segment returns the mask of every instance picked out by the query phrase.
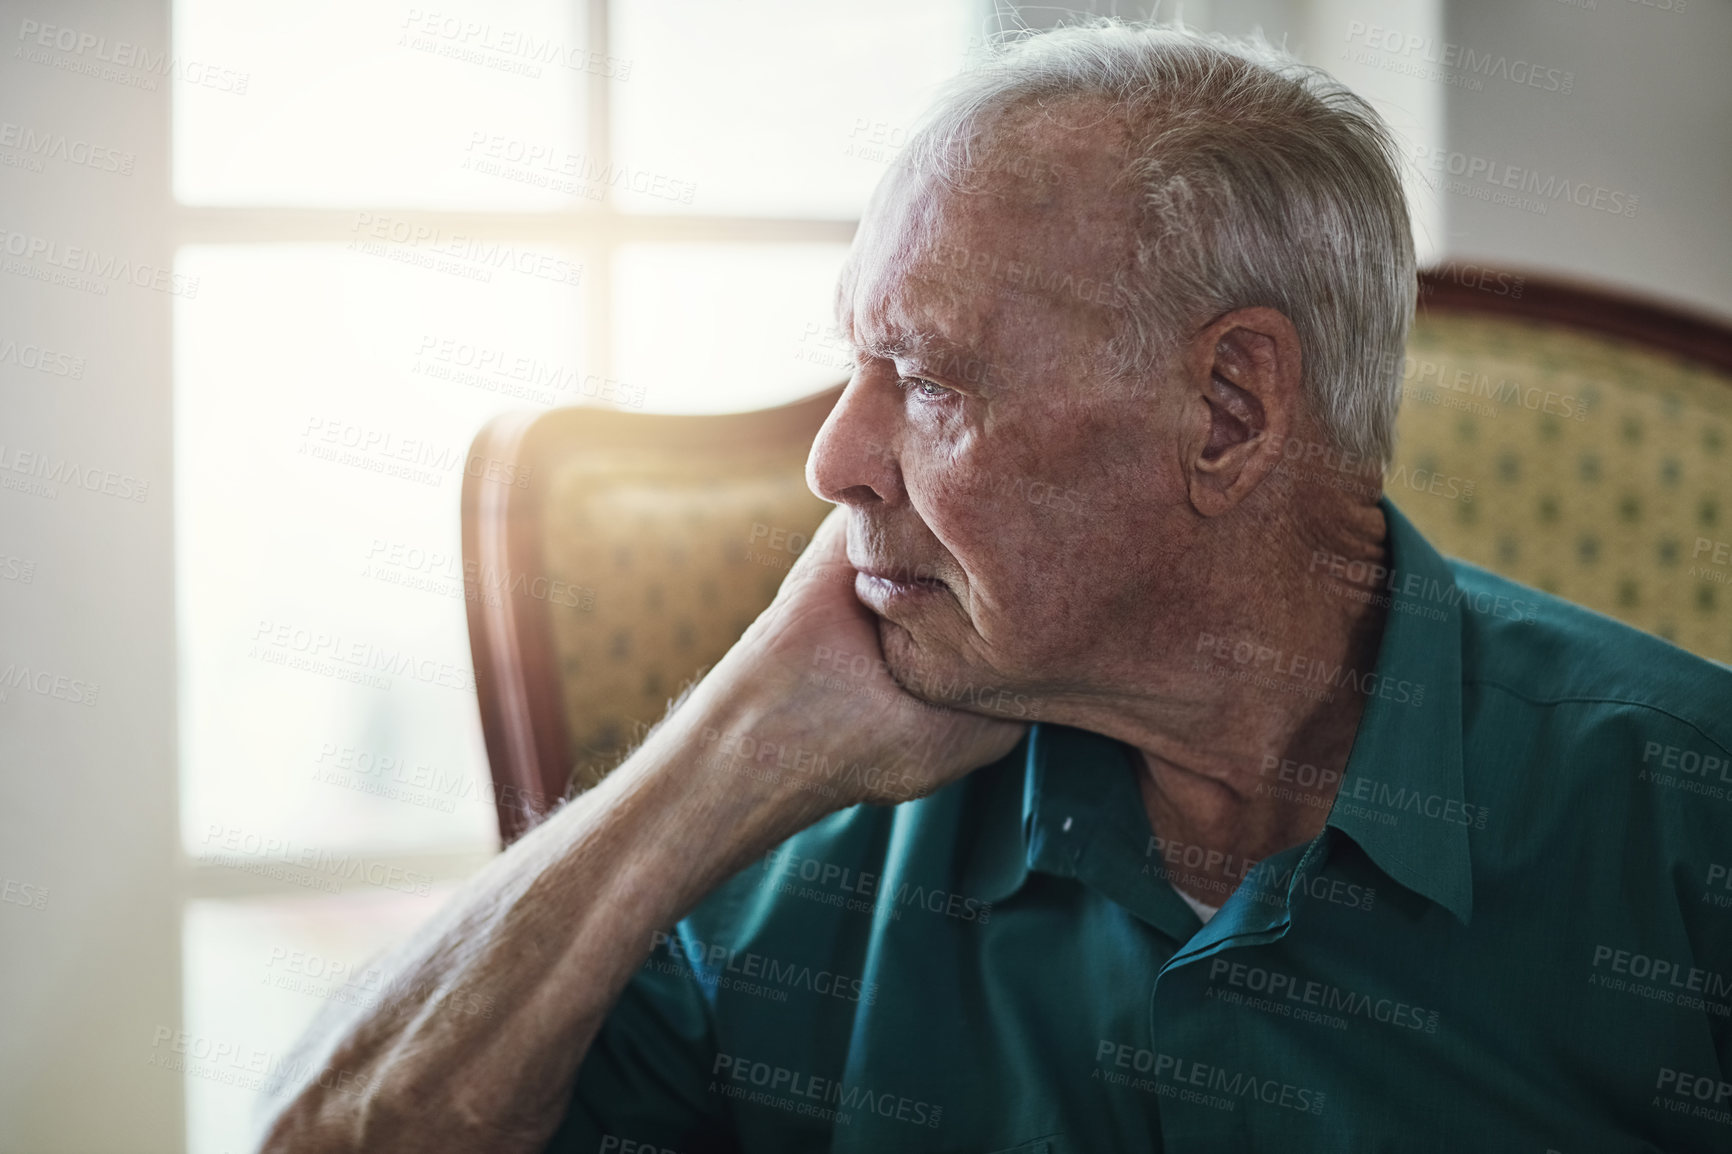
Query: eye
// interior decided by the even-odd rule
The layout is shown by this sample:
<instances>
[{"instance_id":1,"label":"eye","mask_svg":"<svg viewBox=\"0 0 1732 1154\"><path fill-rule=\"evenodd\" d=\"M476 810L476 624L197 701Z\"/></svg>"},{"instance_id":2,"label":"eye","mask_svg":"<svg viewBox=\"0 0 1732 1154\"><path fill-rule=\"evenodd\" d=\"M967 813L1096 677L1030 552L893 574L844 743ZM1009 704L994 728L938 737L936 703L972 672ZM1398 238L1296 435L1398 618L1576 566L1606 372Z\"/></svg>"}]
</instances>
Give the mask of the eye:
<instances>
[{"instance_id":1,"label":"eye","mask_svg":"<svg viewBox=\"0 0 1732 1154\"><path fill-rule=\"evenodd\" d=\"M899 386L905 391L911 391L924 400L931 401L943 400L955 391L924 378L904 376L898 379Z\"/></svg>"}]
</instances>

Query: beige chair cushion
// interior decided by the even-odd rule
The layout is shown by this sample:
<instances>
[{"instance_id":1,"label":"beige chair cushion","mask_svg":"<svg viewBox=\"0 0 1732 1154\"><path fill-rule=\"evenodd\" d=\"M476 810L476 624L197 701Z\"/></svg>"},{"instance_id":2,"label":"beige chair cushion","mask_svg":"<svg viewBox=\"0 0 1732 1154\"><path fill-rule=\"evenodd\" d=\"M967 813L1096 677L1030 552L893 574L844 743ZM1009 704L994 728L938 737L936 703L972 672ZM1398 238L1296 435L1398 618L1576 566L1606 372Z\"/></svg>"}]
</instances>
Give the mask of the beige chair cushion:
<instances>
[{"instance_id":1,"label":"beige chair cushion","mask_svg":"<svg viewBox=\"0 0 1732 1154\"><path fill-rule=\"evenodd\" d=\"M1732 661L1732 434L1732 379L1700 364L1563 326L1468 314L1421 318L1410 341L1397 456L1385 489L1439 549L1629 623L1714 660ZM1472 499L1449 497L1449 485L1436 486L1432 474L1472 484Z\"/></svg>"},{"instance_id":2,"label":"beige chair cushion","mask_svg":"<svg viewBox=\"0 0 1732 1154\"><path fill-rule=\"evenodd\" d=\"M716 662L771 600L800 549L831 506L814 498L803 481L803 453L742 477L663 468L652 476L621 473L623 466L592 457L565 465L550 484L543 545L549 576L584 590L577 606L550 604L556 656L561 673L575 785L584 790L594 784L665 714L668 704L704 669Z\"/></svg>"}]
</instances>

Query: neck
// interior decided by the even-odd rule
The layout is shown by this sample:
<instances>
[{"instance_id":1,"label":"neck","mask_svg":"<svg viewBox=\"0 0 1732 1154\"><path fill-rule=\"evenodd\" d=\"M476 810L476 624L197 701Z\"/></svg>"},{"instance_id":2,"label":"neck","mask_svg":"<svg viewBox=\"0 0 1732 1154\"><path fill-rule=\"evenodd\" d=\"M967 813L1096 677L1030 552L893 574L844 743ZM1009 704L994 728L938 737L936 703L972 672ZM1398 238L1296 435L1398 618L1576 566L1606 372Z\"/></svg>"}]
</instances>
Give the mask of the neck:
<instances>
[{"instance_id":1,"label":"neck","mask_svg":"<svg viewBox=\"0 0 1732 1154\"><path fill-rule=\"evenodd\" d=\"M1231 603L1198 605L1186 618L1197 627L1145 641L1143 675L1127 681L1141 689L1065 703L1050 720L1116 737L1142 752L1141 793L1169 875L1180 889L1210 904L1220 904L1257 860L1316 837L1325 823L1368 701L1355 687L1375 666L1387 610L1378 594L1388 563L1386 520L1377 506L1357 503L1320 524L1281 533L1288 547L1271 551L1270 536L1260 530L1242 551L1217 559L1197 587L1232 592ZM1247 597L1246 573L1256 573L1255 594Z\"/></svg>"}]
</instances>

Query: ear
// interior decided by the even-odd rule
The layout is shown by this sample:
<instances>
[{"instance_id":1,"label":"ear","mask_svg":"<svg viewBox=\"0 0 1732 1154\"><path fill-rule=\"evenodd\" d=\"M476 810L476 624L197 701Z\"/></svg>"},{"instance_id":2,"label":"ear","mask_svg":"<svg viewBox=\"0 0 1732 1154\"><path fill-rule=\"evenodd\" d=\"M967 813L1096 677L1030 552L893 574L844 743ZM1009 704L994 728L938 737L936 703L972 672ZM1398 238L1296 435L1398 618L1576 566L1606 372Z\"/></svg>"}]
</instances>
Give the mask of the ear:
<instances>
[{"instance_id":1,"label":"ear","mask_svg":"<svg viewBox=\"0 0 1732 1154\"><path fill-rule=\"evenodd\" d=\"M1186 413L1182 463L1191 503L1200 515L1214 517L1232 510L1281 462L1283 445L1302 418L1302 360L1297 332L1288 317L1271 308L1258 307L1236 310L1213 321L1193 336L1185 358Z\"/></svg>"}]
</instances>

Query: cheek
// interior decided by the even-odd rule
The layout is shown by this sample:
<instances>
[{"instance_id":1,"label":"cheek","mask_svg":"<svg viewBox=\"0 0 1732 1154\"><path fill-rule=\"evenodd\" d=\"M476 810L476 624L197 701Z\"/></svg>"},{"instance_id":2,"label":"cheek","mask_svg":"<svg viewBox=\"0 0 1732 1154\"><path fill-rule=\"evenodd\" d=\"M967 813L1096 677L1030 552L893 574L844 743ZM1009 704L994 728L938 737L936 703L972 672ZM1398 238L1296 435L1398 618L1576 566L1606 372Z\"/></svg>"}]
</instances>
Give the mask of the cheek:
<instances>
[{"instance_id":1,"label":"cheek","mask_svg":"<svg viewBox=\"0 0 1732 1154\"><path fill-rule=\"evenodd\" d=\"M966 574L970 612L983 636L1004 636L1009 629L1038 631L1064 607L1065 600L1078 589L1079 567L1098 551L1078 531L1083 528L1074 517L1045 503L1053 491L1043 483L1034 488L1032 501L1027 490L1014 486L998 492L976 492L949 503L933 527L942 544Z\"/></svg>"},{"instance_id":2,"label":"cheek","mask_svg":"<svg viewBox=\"0 0 1732 1154\"><path fill-rule=\"evenodd\" d=\"M1090 621L1090 607L1121 602L1119 586L1132 582L1152 539L1150 515L1163 501L1146 430L1147 413L1077 407L1007 414L991 438L962 437L906 475L910 497L923 522L965 576L969 614L981 635L1002 640L1012 631L1044 635Z\"/></svg>"},{"instance_id":3,"label":"cheek","mask_svg":"<svg viewBox=\"0 0 1732 1154\"><path fill-rule=\"evenodd\" d=\"M994 568L995 539L1008 530L1004 516L996 507L997 502L990 494L970 489L952 488L940 492L926 517L936 536L950 554L971 574L983 574Z\"/></svg>"},{"instance_id":4,"label":"cheek","mask_svg":"<svg viewBox=\"0 0 1732 1154\"><path fill-rule=\"evenodd\" d=\"M934 537L962 570L975 596L992 603L1024 600L1019 590L1032 583L1030 572L1053 571L1070 547L1066 543L1078 532L1083 505L1079 492L1048 476L1050 462L1029 459L1034 453L995 453L952 457L948 468L926 472L910 485L911 499Z\"/></svg>"}]
</instances>

